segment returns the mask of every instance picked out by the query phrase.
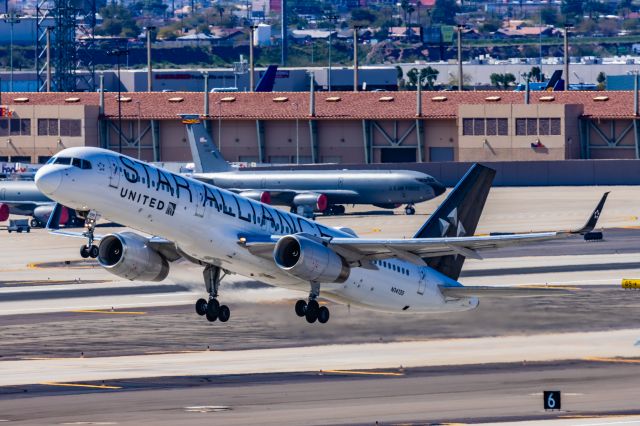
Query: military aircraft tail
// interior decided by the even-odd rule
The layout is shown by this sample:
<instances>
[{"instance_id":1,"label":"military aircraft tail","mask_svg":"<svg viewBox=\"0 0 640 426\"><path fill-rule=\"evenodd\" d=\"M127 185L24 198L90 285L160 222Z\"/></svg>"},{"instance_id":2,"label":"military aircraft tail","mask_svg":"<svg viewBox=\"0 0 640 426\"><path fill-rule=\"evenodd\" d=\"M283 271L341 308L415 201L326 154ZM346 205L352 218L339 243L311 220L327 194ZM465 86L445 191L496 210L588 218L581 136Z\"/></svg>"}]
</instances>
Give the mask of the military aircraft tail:
<instances>
[{"instance_id":1,"label":"military aircraft tail","mask_svg":"<svg viewBox=\"0 0 640 426\"><path fill-rule=\"evenodd\" d=\"M205 127L198 114L181 114L182 121L186 126L188 140L194 163L194 170L196 173L209 172L217 172L228 171L232 169L231 165L224 159L212 139Z\"/></svg>"},{"instance_id":2,"label":"military aircraft tail","mask_svg":"<svg viewBox=\"0 0 640 426\"><path fill-rule=\"evenodd\" d=\"M445 200L436 210L413 238L435 238L473 236L474 234L495 175L495 170L479 164L475 164L469 170ZM454 280L458 279L466 257L473 257L476 253L460 249L459 254L425 258L428 265Z\"/></svg>"}]
</instances>

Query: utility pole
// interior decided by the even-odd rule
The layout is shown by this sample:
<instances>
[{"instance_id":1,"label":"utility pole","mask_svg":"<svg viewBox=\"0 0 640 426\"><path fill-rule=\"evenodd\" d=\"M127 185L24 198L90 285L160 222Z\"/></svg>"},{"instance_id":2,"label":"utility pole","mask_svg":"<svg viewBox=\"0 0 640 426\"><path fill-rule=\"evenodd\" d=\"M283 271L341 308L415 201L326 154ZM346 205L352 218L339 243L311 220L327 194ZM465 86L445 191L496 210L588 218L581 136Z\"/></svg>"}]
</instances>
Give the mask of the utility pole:
<instances>
[{"instance_id":1,"label":"utility pole","mask_svg":"<svg viewBox=\"0 0 640 426\"><path fill-rule=\"evenodd\" d=\"M13 44L14 24L20 23L20 19L13 9L5 15L4 22L10 24L10 92L14 92L13 84L14 78L13 55Z\"/></svg>"},{"instance_id":2,"label":"utility pole","mask_svg":"<svg viewBox=\"0 0 640 426\"><path fill-rule=\"evenodd\" d=\"M462 35L463 25L457 25L457 49L458 71L458 91L463 91L463 87L464 83L463 82L464 78L463 74L462 57Z\"/></svg>"},{"instance_id":3,"label":"utility pole","mask_svg":"<svg viewBox=\"0 0 640 426\"><path fill-rule=\"evenodd\" d=\"M249 69L250 85L250 92L254 92L255 88L254 79L254 70L255 72L254 63L254 34L257 27L256 25L250 25L250 36L249 45L250 43L249 50L249 65L250 71Z\"/></svg>"},{"instance_id":4,"label":"utility pole","mask_svg":"<svg viewBox=\"0 0 640 426\"><path fill-rule=\"evenodd\" d=\"M157 28L154 26L148 26L144 29L146 29L147 59L147 91L152 93L153 89L153 83L152 79L153 79L152 69L151 48L151 32Z\"/></svg>"},{"instance_id":5,"label":"utility pole","mask_svg":"<svg viewBox=\"0 0 640 426\"><path fill-rule=\"evenodd\" d=\"M566 24L564 30L564 41L563 45L564 51L564 80L565 78L564 90L567 91L569 90L569 57L568 46L569 48L568 39L568 33L570 25Z\"/></svg>"},{"instance_id":6,"label":"utility pole","mask_svg":"<svg viewBox=\"0 0 640 426\"><path fill-rule=\"evenodd\" d=\"M353 63L354 73L353 71L354 76L353 91L358 92L358 53L358 30L363 26L353 26Z\"/></svg>"}]
</instances>

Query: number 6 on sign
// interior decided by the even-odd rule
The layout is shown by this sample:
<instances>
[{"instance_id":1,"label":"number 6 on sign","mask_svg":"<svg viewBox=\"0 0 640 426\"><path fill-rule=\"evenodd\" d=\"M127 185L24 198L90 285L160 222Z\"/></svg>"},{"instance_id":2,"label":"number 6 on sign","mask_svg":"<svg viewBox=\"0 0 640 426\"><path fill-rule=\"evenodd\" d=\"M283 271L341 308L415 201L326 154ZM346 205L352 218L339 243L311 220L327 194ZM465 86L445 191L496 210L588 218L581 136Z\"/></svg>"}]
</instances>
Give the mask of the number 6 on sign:
<instances>
[{"instance_id":1,"label":"number 6 on sign","mask_svg":"<svg viewBox=\"0 0 640 426\"><path fill-rule=\"evenodd\" d=\"M561 391L543 391L543 405L545 410L561 410Z\"/></svg>"}]
</instances>

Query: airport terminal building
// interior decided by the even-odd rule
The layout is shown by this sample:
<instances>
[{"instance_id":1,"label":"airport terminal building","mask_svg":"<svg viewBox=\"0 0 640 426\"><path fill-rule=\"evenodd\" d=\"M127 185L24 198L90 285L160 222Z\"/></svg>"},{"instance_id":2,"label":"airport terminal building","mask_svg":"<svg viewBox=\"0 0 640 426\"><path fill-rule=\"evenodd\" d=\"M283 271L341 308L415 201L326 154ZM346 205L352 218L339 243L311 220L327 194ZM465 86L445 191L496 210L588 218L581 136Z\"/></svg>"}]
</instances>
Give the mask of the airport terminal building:
<instances>
[{"instance_id":1,"label":"airport terminal building","mask_svg":"<svg viewBox=\"0 0 640 426\"><path fill-rule=\"evenodd\" d=\"M1 101L7 112L0 119L0 161L43 162L62 149L74 146L101 146L147 160L164 161L191 161L186 132L178 114L197 113L205 116L212 136L227 160L251 163L362 163L465 161L534 161L576 159L639 159L638 94L632 91L592 92L533 92L528 96L523 92L309 92L262 93L144 92L112 93L3 93Z\"/></svg>"}]
</instances>

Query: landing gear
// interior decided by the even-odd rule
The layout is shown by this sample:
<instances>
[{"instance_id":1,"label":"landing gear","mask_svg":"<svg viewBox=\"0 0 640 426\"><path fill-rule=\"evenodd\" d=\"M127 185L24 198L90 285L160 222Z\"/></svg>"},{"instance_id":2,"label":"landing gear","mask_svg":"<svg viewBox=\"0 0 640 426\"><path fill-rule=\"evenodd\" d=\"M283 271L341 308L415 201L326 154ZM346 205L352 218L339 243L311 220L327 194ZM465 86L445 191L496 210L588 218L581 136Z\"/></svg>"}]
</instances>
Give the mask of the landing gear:
<instances>
[{"instance_id":1,"label":"landing gear","mask_svg":"<svg viewBox=\"0 0 640 426\"><path fill-rule=\"evenodd\" d=\"M344 214L346 210L344 206L342 205L331 205L327 207L327 208L324 212L325 215L342 215Z\"/></svg>"},{"instance_id":2,"label":"landing gear","mask_svg":"<svg viewBox=\"0 0 640 426\"><path fill-rule=\"evenodd\" d=\"M98 213L92 210L87 213L85 220L85 225L87 229L83 234L83 236L87 237L87 244L82 246L80 249L80 254L82 258L98 258L99 250L98 246L94 245L94 232L97 220L99 219Z\"/></svg>"},{"instance_id":3,"label":"landing gear","mask_svg":"<svg viewBox=\"0 0 640 426\"><path fill-rule=\"evenodd\" d=\"M319 295L319 283L311 283L311 289L308 302L304 300L298 300L295 305L295 312L298 317L304 317L308 323L313 323L317 321L324 324L324 323L328 322L330 315L329 309L325 306L320 306L316 299Z\"/></svg>"},{"instance_id":4,"label":"landing gear","mask_svg":"<svg viewBox=\"0 0 640 426\"><path fill-rule=\"evenodd\" d=\"M36 218L32 218L30 221L30 227L33 228L38 228L42 226L41 222L37 219Z\"/></svg>"},{"instance_id":5,"label":"landing gear","mask_svg":"<svg viewBox=\"0 0 640 426\"><path fill-rule=\"evenodd\" d=\"M220 282L225 275L221 276L221 270L219 267L212 265L207 265L204 270L203 273L206 288L209 294L209 299L207 300L201 298L196 302L195 307L196 313L201 316L205 316L209 322L213 322L217 320L221 322L227 322L230 318L230 311L229 307L225 305L221 305L217 299L218 295L218 290Z\"/></svg>"},{"instance_id":6,"label":"landing gear","mask_svg":"<svg viewBox=\"0 0 640 426\"><path fill-rule=\"evenodd\" d=\"M415 209L413 205L414 204L408 204L405 208L405 214L408 215L414 215L415 213Z\"/></svg>"}]
</instances>

